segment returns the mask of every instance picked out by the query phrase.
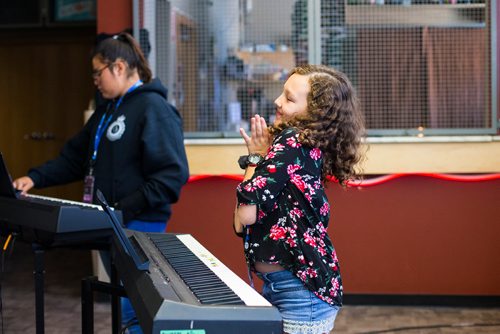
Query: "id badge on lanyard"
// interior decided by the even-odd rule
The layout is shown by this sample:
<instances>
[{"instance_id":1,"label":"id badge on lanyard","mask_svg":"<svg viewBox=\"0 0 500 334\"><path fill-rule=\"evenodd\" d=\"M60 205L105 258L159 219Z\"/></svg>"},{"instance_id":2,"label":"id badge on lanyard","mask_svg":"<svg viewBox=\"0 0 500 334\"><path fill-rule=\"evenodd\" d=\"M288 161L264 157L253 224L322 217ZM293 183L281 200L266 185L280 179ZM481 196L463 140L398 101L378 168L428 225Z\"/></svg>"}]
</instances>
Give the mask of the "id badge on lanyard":
<instances>
[{"instance_id":1,"label":"id badge on lanyard","mask_svg":"<svg viewBox=\"0 0 500 334\"><path fill-rule=\"evenodd\" d=\"M87 174L84 178L83 202L86 203L92 204L93 203L93 199L94 189L95 178L93 174L93 166L90 166L89 170ZM91 161L91 165L92 163L94 161Z\"/></svg>"},{"instance_id":2,"label":"id badge on lanyard","mask_svg":"<svg viewBox=\"0 0 500 334\"><path fill-rule=\"evenodd\" d=\"M95 178L93 174L93 169L97 156L98 148L100 140L112 118L113 114L111 112L108 116L108 109L104 115L103 115L96 131L94 143L94 149L92 157L91 157L89 170L87 174L84 179L84 187L83 202L88 203L93 203L93 194L94 188Z\"/></svg>"},{"instance_id":3,"label":"id badge on lanyard","mask_svg":"<svg viewBox=\"0 0 500 334\"><path fill-rule=\"evenodd\" d=\"M134 90L143 84L141 80L138 80L135 84L128 89L126 93L119 98L114 107L114 110L111 110L111 104L108 104L108 108L102 117L96 131L94 142L94 148L92 156L90 160L90 165L89 170L87 174L84 179L84 187L83 202L88 203L93 203L94 186L95 182L95 178L93 174L93 168L97 158L98 149L100 141L110 122L113 116L113 113L117 110L126 94Z\"/></svg>"},{"instance_id":4,"label":"id badge on lanyard","mask_svg":"<svg viewBox=\"0 0 500 334\"><path fill-rule=\"evenodd\" d=\"M86 175L84 179L84 187L83 202L88 203L93 203L94 184L95 180L95 179L93 175Z\"/></svg>"},{"instance_id":5,"label":"id badge on lanyard","mask_svg":"<svg viewBox=\"0 0 500 334\"><path fill-rule=\"evenodd\" d=\"M97 156L97 152L99 143L103 134L112 118L112 114L109 115L106 120L107 112L106 112L101 119L97 129L94 144L94 149L92 157L90 161L90 164L88 172L84 179L84 183L83 202L86 203L93 203L94 186L95 182L95 178L93 174L93 169Z\"/></svg>"}]
</instances>

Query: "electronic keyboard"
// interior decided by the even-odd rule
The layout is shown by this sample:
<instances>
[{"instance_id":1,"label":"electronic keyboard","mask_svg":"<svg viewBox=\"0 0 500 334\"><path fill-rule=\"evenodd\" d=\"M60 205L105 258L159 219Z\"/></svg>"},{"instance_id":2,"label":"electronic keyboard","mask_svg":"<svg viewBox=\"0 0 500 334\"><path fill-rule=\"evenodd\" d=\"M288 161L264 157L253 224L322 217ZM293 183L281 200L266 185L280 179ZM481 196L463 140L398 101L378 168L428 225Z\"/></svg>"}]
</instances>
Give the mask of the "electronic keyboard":
<instances>
[{"instance_id":1,"label":"electronic keyboard","mask_svg":"<svg viewBox=\"0 0 500 334\"><path fill-rule=\"evenodd\" d=\"M250 286L221 262L189 234L148 233L128 230L124 230L130 243L143 262L148 264L147 269L139 268L117 237L113 239L112 256L120 279L135 310L141 327L144 333L194 333L198 334L227 333L269 333L282 334L282 320L279 311Z\"/></svg>"},{"instance_id":2,"label":"electronic keyboard","mask_svg":"<svg viewBox=\"0 0 500 334\"><path fill-rule=\"evenodd\" d=\"M109 218L100 206L91 204L43 196L29 194L20 195L16 198L0 197L0 225L1 233L17 233L18 237L27 242L35 242L47 246L53 246L92 242L101 239L109 238L112 234L112 228ZM121 221L121 213L116 211L117 215Z\"/></svg>"}]
</instances>

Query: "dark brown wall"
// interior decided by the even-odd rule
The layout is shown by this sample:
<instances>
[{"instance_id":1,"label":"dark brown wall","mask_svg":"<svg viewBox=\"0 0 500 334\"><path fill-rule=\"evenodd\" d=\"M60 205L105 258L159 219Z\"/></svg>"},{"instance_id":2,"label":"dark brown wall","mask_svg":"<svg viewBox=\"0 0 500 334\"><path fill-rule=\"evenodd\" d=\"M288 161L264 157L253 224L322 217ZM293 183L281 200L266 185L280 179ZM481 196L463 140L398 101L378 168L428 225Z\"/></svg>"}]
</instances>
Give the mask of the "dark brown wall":
<instances>
[{"instance_id":1,"label":"dark brown wall","mask_svg":"<svg viewBox=\"0 0 500 334\"><path fill-rule=\"evenodd\" d=\"M24 175L30 167L38 165L56 156L65 142L83 126L83 114L95 92L91 78L90 52L95 40L95 27L67 27L48 29L14 29L0 31L0 61L2 65L0 87L0 150L4 155L13 178ZM42 191L43 194L59 197L74 199L81 199L81 185L69 185Z\"/></svg>"},{"instance_id":2,"label":"dark brown wall","mask_svg":"<svg viewBox=\"0 0 500 334\"><path fill-rule=\"evenodd\" d=\"M330 184L327 191L332 207L332 219L329 232L339 255L346 293L378 294L467 295L500 295L500 220L499 216L500 180L469 183L439 180L423 176L406 176L383 184L362 189L343 190L335 184ZM191 182L183 189L180 202L175 205L173 217L166 231L190 233L214 254L219 259L246 280L246 269L242 252L242 243L232 232L232 213L234 208L236 181L218 177Z\"/></svg>"}]
</instances>

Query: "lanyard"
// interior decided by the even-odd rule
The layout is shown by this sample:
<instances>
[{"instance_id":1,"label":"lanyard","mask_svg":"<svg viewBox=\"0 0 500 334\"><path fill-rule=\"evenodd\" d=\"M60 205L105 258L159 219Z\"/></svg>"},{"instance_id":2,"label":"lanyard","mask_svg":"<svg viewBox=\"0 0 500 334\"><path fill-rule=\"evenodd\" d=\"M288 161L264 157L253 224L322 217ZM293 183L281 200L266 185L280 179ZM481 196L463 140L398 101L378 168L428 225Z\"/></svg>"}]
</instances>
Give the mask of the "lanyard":
<instances>
[{"instance_id":1,"label":"lanyard","mask_svg":"<svg viewBox=\"0 0 500 334\"><path fill-rule=\"evenodd\" d=\"M118 108L122 102L125 95L134 90L143 84L142 80L138 80L135 84L128 89L126 93L119 98L116 103L113 111L108 115L108 112L112 103L110 102L107 107L106 111L102 117L99 124L95 135L94 144L94 148L90 163L91 163L91 167L95 162L97 157L98 149L101 138L109 124L112 118L114 113ZM93 172L91 168L90 174Z\"/></svg>"}]
</instances>

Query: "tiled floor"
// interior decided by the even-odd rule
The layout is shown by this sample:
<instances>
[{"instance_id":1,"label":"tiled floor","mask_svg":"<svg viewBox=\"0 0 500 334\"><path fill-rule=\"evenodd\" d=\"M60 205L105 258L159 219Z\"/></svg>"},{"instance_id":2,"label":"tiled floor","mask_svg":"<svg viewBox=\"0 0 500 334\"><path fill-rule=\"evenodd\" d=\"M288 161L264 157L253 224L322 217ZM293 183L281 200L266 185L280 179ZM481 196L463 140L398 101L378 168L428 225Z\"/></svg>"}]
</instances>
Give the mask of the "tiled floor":
<instances>
[{"instance_id":1,"label":"tiled floor","mask_svg":"<svg viewBox=\"0 0 500 334\"><path fill-rule=\"evenodd\" d=\"M424 334L437 333L500 333L500 308L489 308L427 307L377 306L355 306L347 305L340 312L336 322L335 334L349 333L366 334L391 333ZM92 274L89 250L77 250L59 249L50 251L45 254L46 279L45 284L45 333L52 334L81 333L81 320L80 287L81 279ZM0 332L7 334L36 333L35 319L33 267L33 255L28 245L18 242L12 255L4 254L5 263L1 281L2 285L2 326ZM100 302L94 305L94 333L99 334L107 334L111 332L110 303Z\"/></svg>"}]
</instances>

